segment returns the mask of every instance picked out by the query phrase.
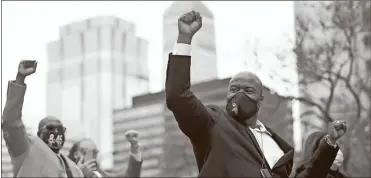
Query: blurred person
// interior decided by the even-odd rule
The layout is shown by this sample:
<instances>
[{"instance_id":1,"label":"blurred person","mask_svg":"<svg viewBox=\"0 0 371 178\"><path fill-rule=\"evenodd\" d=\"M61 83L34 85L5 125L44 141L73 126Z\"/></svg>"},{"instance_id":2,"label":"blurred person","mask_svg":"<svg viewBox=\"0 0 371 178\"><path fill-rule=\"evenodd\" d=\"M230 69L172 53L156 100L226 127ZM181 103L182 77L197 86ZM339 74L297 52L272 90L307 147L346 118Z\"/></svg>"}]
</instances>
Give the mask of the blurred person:
<instances>
[{"instance_id":1,"label":"blurred person","mask_svg":"<svg viewBox=\"0 0 371 178\"><path fill-rule=\"evenodd\" d=\"M77 165L70 160L58 152L63 147L65 139L65 133L66 129L58 118L52 116L48 116L40 121L38 127L37 137L32 135L27 134L26 129L22 120L22 109L27 85L26 87L25 81L26 77L36 72L37 62L33 60L24 60L19 63L18 70L15 81L8 81L7 98L3 113L2 122L2 127L4 139L10 155L13 168L13 173L15 177L82 177L83 175Z\"/></svg>"},{"instance_id":2,"label":"blurred person","mask_svg":"<svg viewBox=\"0 0 371 178\"><path fill-rule=\"evenodd\" d=\"M346 178L345 174L339 171L339 169L342 165L343 161L343 154L338 145L337 140L343 136L347 130L347 126L345 121L334 121L331 125L331 127L328 132L328 133L320 131L321 132L315 132L308 136L307 140L304 147L304 157L303 161L300 165L296 170L295 177L306 178L316 177L321 178ZM323 152L326 156L321 159L318 158L319 152Z\"/></svg>"},{"instance_id":3,"label":"blurred person","mask_svg":"<svg viewBox=\"0 0 371 178\"><path fill-rule=\"evenodd\" d=\"M125 133L125 135L131 146L130 155L128 166L125 172L119 173L112 173L102 170L97 163L96 160L99 152L96 145L94 141L90 139L83 139L75 143L70 150L68 157L79 166L85 177L132 177L132 178L136 177L140 177L141 171L142 160L138 142L138 132L135 130L130 130Z\"/></svg>"},{"instance_id":4,"label":"blurred person","mask_svg":"<svg viewBox=\"0 0 371 178\"><path fill-rule=\"evenodd\" d=\"M192 143L199 171L199 177L288 177L292 171L294 150L290 145L271 129L258 120L258 112L263 100L263 85L259 78L251 72L240 72L231 78L228 88L226 99L226 107L224 108L214 105L205 106L194 94L191 90L190 78L191 58L191 45L194 34L202 27L202 16L197 12L192 11L181 16L178 20L178 38L173 50L169 55L166 77L165 89L167 106L173 113L181 131L189 138ZM320 158L325 155L319 155Z\"/></svg>"}]
</instances>

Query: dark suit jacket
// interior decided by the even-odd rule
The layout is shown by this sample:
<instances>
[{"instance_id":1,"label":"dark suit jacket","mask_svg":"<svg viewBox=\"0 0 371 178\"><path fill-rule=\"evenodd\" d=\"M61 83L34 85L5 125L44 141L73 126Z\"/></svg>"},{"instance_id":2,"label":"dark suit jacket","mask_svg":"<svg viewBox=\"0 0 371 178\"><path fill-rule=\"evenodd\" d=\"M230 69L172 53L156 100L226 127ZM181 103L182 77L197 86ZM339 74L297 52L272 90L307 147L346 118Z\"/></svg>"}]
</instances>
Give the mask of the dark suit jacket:
<instances>
[{"instance_id":1,"label":"dark suit jacket","mask_svg":"<svg viewBox=\"0 0 371 178\"><path fill-rule=\"evenodd\" d=\"M322 139L327 133L323 132L315 132L308 136L306 143L304 147L304 158L303 162L296 170L295 177L306 178L310 178L314 177L319 178L324 178L328 177L341 178L345 177L343 173L336 171L329 170L333 163L339 149L338 148L334 148L330 146Z\"/></svg>"},{"instance_id":2,"label":"dark suit jacket","mask_svg":"<svg viewBox=\"0 0 371 178\"><path fill-rule=\"evenodd\" d=\"M144 161L138 161L131 155L129 159L128 167L127 168L125 172L115 173L108 172L101 169L99 171L103 178L104 177L122 177L135 178L139 178L141 173L141 169L142 163Z\"/></svg>"},{"instance_id":3,"label":"dark suit jacket","mask_svg":"<svg viewBox=\"0 0 371 178\"><path fill-rule=\"evenodd\" d=\"M232 118L222 109L217 106L204 106L190 90L190 75L191 57L175 55L170 54L167 68L166 87L165 89L167 106L173 113L182 132L189 137L193 146L200 173L199 177L261 177L260 170L262 166L263 160L260 149L256 140L250 129L247 129ZM278 144L285 154L277 162L271 171L275 176L286 177L290 175L293 163L293 157L294 151L292 147L268 127L267 130L271 133L273 138Z\"/></svg>"},{"instance_id":4,"label":"dark suit jacket","mask_svg":"<svg viewBox=\"0 0 371 178\"><path fill-rule=\"evenodd\" d=\"M2 127L4 139L7 145L13 167L13 173L15 177L60 177L66 174L62 164L57 156L42 140L35 136L28 135L22 120L22 110L26 86L22 86L9 82L8 86L7 97L2 119ZM65 159L73 177L83 177L82 173L75 163L62 155Z\"/></svg>"}]
</instances>

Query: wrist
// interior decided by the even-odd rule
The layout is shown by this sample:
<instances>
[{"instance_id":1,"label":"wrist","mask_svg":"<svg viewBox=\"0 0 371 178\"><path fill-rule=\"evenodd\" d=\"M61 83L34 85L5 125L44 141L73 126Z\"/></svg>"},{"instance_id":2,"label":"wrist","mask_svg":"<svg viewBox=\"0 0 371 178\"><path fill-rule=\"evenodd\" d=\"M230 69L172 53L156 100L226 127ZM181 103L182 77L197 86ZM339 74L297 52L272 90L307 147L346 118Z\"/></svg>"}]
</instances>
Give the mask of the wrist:
<instances>
[{"instance_id":1,"label":"wrist","mask_svg":"<svg viewBox=\"0 0 371 178\"><path fill-rule=\"evenodd\" d=\"M15 83L18 84L24 85L25 83L25 78L27 77L18 73L16 77Z\"/></svg>"},{"instance_id":2,"label":"wrist","mask_svg":"<svg viewBox=\"0 0 371 178\"><path fill-rule=\"evenodd\" d=\"M177 43L189 44L190 45L192 41L193 36L192 35L184 34L179 34L178 36Z\"/></svg>"},{"instance_id":3,"label":"wrist","mask_svg":"<svg viewBox=\"0 0 371 178\"><path fill-rule=\"evenodd\" d=\"M131 146L131 152L133 153L137 153L139 149L139 144L137 143L132 143Z\"/></svg>"},{"instance_id":4,"label":"wrist","mask_svg":"<svg viewBox=\"0 0 371 178\"><path fill-rule=\"evenodd\" d=\"M336 144L337 138L335 138L328 134L327 137L331 143Z\"/></svg>"},{"instance_id":5,"label":"wrist","mask_svg":"<svg viewBox=\"0 0 371 178\"><path fill-rule=\"evenodd\" d=\"M337 142L336 144L337 139L333 138L332 139L330 135L326 135L325 137L325 141L331 146L333 147L337 147Z\"/></svg>"}]
</instances>

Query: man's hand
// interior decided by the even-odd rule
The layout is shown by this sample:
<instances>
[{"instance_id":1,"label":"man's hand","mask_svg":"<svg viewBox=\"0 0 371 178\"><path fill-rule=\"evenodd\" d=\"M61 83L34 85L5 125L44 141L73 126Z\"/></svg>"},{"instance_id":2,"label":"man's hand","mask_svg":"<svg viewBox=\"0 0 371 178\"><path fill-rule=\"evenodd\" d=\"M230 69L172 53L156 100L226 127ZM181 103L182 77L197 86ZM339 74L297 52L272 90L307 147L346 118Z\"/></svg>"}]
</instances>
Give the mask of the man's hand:
<instances>
[{"instance_id":1,"label":"man's hand","mask_svg":"<svg viewBox=\"0 0 371 178\"><path fill-rule=\"evenodd\" d=\"M202 18L199 12L192 11L182 15L178 20L178 28L179 34L178 38L177 43L191 44L192 39L194 34L202 27Z\"/></svg>"},{"instance_id":2,"label":"man's hand","mask_svg":"<svg viewBox=\"0 0 371 178\"><path fill-rule=\"evenodd\" d=\"M125 134L126 138L131 145L131 152L134 153L138 153L139 151L138 136L139 135L138 131L134 130L128 130Z\"/></svg>"},{"instance_id":3,"label":"man's hand","mask_svg":"<svg viewBox=\"0 0 371 178\"><path fill-rule=\"evenodd\" d=\"M347 127L346 122L341 120L337 120L332 123L328 133L330 141L333 143L336 143L337 139L338 139L344 135L347 129Z\"/></svg>"},{"instance_id":4,"label":"man's hand","mask_svg":"<svg viewBox=\"0 0 371 178\"><path fill-rule=\"evenodd\" d=\"M24 81L27 76L32 74L36 72L37 66L37 61L33 60L22 60L19 64L18 68L18 72L16 78L16 83L19 84L24 84Z\"/></svg>"},{"instance_id":5,"label":"man's hand","mask_svg":"<svg viewBox=\"0 0 371 178\"><path fill-rule=\"evenodd\" d=\"M138 131L134 130L128 130L125 134L126 138L131 145L135 145L138 144L138 135L139 135Z\"/></svg>"},{"instance_id":6,"label":"man's hand","mask_svg":"<svg viewBox=\"0 0 371 178\"><path fill-rule=\"evenodd\" d=\"M96 160L92 159L93 160L88 160L84 163L83 164L83 159L85 158L81 157L77 163L77 165L80 169L82 172L85 178L86 177L91 177L95 174L93 172L97 170L97 165Z\"/></svg>"}]
</instances>

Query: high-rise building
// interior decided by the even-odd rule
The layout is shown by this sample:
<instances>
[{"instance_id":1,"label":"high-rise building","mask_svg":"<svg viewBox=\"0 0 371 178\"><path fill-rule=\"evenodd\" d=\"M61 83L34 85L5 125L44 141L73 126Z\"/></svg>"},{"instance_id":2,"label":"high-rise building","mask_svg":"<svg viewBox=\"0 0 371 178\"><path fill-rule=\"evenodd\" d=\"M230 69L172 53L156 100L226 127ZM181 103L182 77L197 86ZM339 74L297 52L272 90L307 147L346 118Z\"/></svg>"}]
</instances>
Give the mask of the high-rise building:
<instances>
[{"instance_id":1,"label":"high-rise building","mask_svg":"<svg viewBox=\"0 0 371 178\"><path fill-rule=\"evenodd\" d=\"M13 177L13 168L7 146L6 145L3 135L1 135L1 170L1 176L4 177ZM28 127L26 127L26 130L28 134L34 134L32 128Z\"/></svg>"},{"instance_id":2,"label":"high-rise building","mask_svg":"<svg viewBox=\"0 0 371 178\"><path fill-rule=\"evenodd\" d=\"M60 28L60 35L59 39L48 44L47 106L47 114L54 115L64 120L72 120L77 121L84 126L85 136L93 139L97 144L101 153L105 155L112 154L112 112L113 108L130 107L132 96L148 92L148 73L146 57L148 45L146 41L135 36L135 24L113 17L101 16L69 24ZM100 163L103 168L112 168L112 158L108 158Z\"/></svg>"},{"instance_id":3,"label":"high-rise building","mask_svg":"<svg viewBox=\"0 0 371 178\"><path fill-rule=\"evenodd\" d=\"M142 177L182 177L197 176L197 166L195 160L192 146L189 140L181 131L171 111L167 109L165 102L165 92L160 92L138 96L133 99L133 108L119 109L114 111L114 149L117 154L114 159L114 166L116 170L124 169L128 162L129 146L122 133L131 128L139 131L140 144L143 148L143 155ZM264 100L262 106L259 111L259 117L263 123L269 126L281 136L291 145L293 142L291 103L277 95L271 92L268 88L264 87ZM192 90L195 94L205 105L214 104L224 108L226 103L225 99L230 77L222 80L218 79L193 85Z\"/></svg>"},{"instance_id":4,"label":"high-rise building","mask_svg":"<svg viewBox=\"0 0 371 178\"><path fill-rule=\"evenodd\" d=\"M199 83L205 81L212 80L217 78L217 59L216 50L215 35L214 18L213 14L206 5L199 1L176 1L164 12L163 17L163 75L163 81L165 81L165 74L168 60L168 56L172 51L177 39L178 31L178 18L183 14L192 10L198 11L202 16L202 27L196 34L193 39L192 44L192 58L191 83Z\"/></svg>"}]
</instances>

